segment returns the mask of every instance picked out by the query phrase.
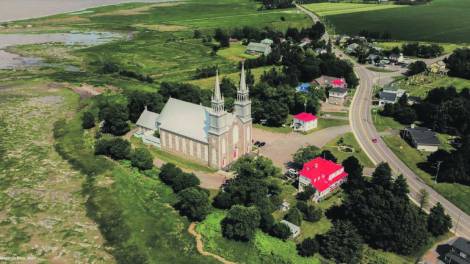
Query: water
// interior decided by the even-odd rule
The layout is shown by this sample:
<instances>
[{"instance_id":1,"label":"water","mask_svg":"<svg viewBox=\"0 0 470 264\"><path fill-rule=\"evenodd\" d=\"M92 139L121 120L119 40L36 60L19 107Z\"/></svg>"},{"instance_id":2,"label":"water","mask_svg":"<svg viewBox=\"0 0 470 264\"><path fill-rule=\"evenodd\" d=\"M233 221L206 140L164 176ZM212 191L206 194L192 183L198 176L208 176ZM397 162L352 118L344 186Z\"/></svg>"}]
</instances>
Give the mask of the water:
<instances>
[{"instance_id":1,"label":"water","mask_svg":"<svg viewBox=\"0 0 470 264\"><path fill-rule=\"evenodd\" d=\"M34 66L45 66L44 62L39 58L25 57L12 53L6 51L5 48L12 46L34 44L57 43L61 43L65 45L82 46L91 46L103 44L119 39L123 38L123 35L109 32L72 32L68 33L33 34L0 34L0 69L12 69L29 67Z\"/></svg>"}]
</instances>

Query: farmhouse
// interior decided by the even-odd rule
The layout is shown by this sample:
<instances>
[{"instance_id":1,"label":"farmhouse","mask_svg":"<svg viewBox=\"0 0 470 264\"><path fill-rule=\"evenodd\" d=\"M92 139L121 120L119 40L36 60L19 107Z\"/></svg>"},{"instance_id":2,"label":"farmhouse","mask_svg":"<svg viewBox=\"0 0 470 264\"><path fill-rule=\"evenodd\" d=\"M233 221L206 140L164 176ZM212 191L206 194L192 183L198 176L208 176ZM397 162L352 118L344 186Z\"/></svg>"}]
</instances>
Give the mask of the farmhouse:
<instances>
[{"instance_id":1,"label":"farmhouse","mask_svg":"<svg viewBox=\"0 0 470 264\"><path fill-rule=\"evenodd\" d=\"M399 98L403 96L405 92L403 89L400 89L395 86L389 85L390 86L385 86L381 92L379 94L379 106L383 106L388 103L393 104L397 102Z\"/></svg>"},{"instance_id":2,"label":"farmhouse","mask_svg":"<svg viewBox=\"0 0 470 264\"><path fill-rule=\"evenodd\" d=\"M247 47L246 52L248 54L255 54L264 55L266 56L270 54L272 50L270 44L253 42L250 42Z\"/></svg>"},{"instance_id":3,"label":"farmhouse","mask_svg":"<svg viewBox=\"0 0 470 264\"><path fill-rule=\"evenodd\" d=\"M337 188L344 182L347 180L348 174L344 171L344 167L339 164L333 162L325 159L318 157L304 164L302 169L299 173L299 191L303 191L306 186L311 185L316 191L313 199L317 202L329 194Z\"/></svg>"},{"instance_id":4,"label":"farmhouse","mask_svg":"<svg viewBox=\"0 0 470 264\"><path fill-rule=\"evenodd\" d=\"M215 86L211 102L211 107L207 107L172 98L168 100L160 114L154 113L144 109L137 123L139 130L136 134L144 138L158 134L162 150L167 151L218 169L225 167L243 155L250 152L252 141L252 130L251 103L244 70L242 66L240 85L237 91L237 97L234 103L234 113L228 113L224 108L224 99L220 91L218 73L216 77Z\"/></svg>"},{"instance_id":5,"label":"farmhouse","mask_svg":"<svg viewBox=\"0 0 470 264\"><path fill-rule=\"evenodd\" d=\"M413 124L411 126L401 131L401 136L411 145L417 149L422 151L433 152L437 151L440 144L440 142L437 137L435 132L427 128L417 127Z\"/></svg>"},{"instance_id":6,"label":"farmhouse","mask_svg":"<svg viewBox=\"0 0 470 264\"><path fill-rule=\"evenodd\" d=\"M306 132L317 127L317 123L318 119L315 115L309 113L303 112L293 116L293 122L291 126L292 128L293 126L295 132L296 131Z\"/></svg>"},{"instance_id":7,"label":"farmhouse","mask_svg":"<svg viewBox=\"0 0 470 264\"><path fill-rule=\"evenodd\" d=\"M470 264L470 241L464 238L460 237L459 236L450 246L450 251L445 254L444 258L444 262L450 264Z\"/></svg>"}]
</instances>

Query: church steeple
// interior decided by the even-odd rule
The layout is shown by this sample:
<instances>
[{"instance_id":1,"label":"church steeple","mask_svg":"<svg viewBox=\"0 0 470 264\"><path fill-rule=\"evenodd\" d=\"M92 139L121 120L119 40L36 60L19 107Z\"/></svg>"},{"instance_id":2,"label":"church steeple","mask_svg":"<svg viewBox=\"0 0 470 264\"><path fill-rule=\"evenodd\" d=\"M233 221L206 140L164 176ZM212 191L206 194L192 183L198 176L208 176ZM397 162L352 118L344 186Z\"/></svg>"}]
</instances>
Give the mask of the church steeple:
<instances>
[{"instance_id":1,"label":"church steeple","mask_svg":"<svg viewBox=\"0 0 470 264\"><path fill-rule=\"evenodd\" d=\"M216 73L216 77L214 91L211 102L212 107L212 111L215 113L220 113L224 111L224 99L221 93L220 88L220 84L219 80L218 71Z\"/></svg>"},{"instance_id":2,"label":"church steeple","mask_svg":"<svg viewBox=\"0 0 470 264\"><path fill-rule=\"evenodd\" d=\"M242 66L240 78L240 84L238 89L237 90L237 98L234 103L234 109L235 115L239 117L243 122L246 122L251 120L251 102L249 98L249 89L246 82L246 75L244 67L244 63L242 61Z\"/></svg>"}]
</instances>

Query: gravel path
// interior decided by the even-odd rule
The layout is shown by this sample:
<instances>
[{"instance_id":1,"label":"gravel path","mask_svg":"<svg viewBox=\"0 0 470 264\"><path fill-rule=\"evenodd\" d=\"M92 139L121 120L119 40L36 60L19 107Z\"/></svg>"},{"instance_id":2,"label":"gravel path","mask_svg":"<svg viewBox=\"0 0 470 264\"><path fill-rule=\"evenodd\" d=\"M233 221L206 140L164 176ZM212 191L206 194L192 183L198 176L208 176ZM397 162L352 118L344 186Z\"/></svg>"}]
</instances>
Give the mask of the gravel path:
<instances>
[{"instance_id":1,"label":"gravel path","mask_svg":"<svg viewBox=\"0 0 470 264\"><path fill-rule=\"evenodd\" d=\"M229 261L218 255L208 252L204 250L204 246L201 235L195 230L196 224L195 222L191 223L188 229L188 231L194 238L195 236L197 250L199 253L205 256L210 256L225 264L235 264L235 262L233 262Z\"/></svg>"}]
</instances>

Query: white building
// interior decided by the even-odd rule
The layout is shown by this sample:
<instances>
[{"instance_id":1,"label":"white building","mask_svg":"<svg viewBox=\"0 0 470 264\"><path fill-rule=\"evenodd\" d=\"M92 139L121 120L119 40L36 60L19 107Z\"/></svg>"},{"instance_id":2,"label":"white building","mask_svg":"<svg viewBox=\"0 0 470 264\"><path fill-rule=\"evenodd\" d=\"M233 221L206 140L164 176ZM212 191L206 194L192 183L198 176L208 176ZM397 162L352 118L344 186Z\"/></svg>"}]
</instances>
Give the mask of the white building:
<instances>
[{"instance_id":1,"label":"white building","mask_svg":"<svg viewBox=\"0 0 470 264\"><path fill-rule=\"evenodd\" d=\"M293 116L293 122L291 126L292 128L293 126L295 132L296 131L306 132L313 129L317 128L318 122L318 118L314 115L309 113L303 112Z\"/></svg>"}]
</instances>

